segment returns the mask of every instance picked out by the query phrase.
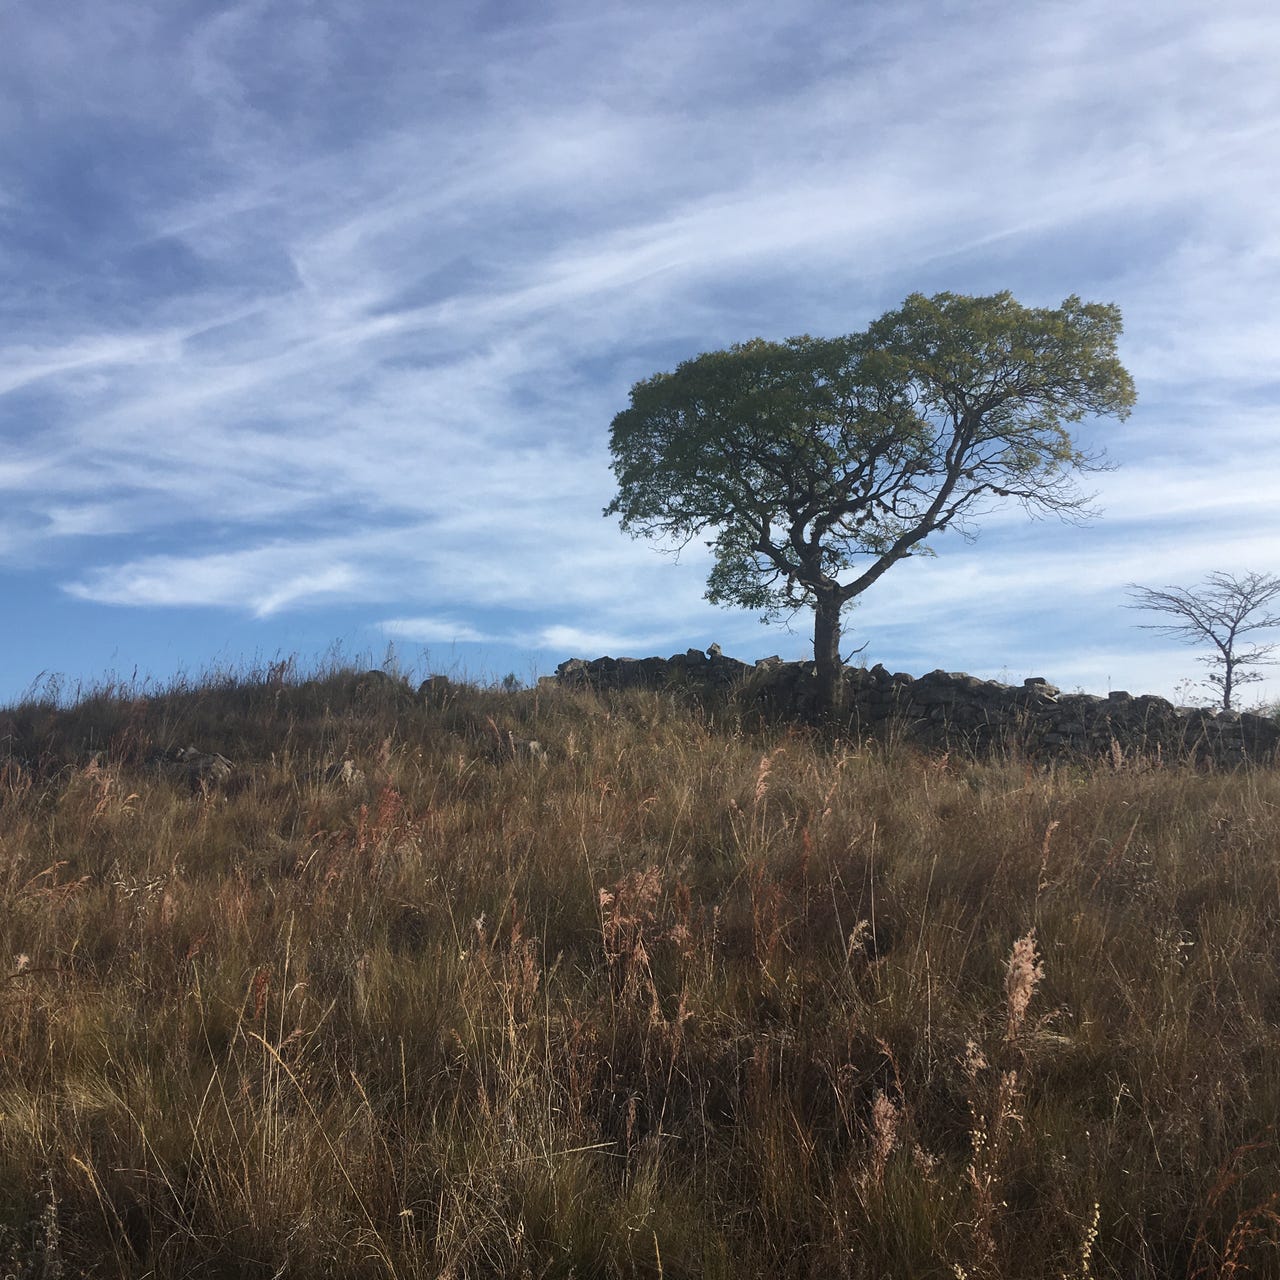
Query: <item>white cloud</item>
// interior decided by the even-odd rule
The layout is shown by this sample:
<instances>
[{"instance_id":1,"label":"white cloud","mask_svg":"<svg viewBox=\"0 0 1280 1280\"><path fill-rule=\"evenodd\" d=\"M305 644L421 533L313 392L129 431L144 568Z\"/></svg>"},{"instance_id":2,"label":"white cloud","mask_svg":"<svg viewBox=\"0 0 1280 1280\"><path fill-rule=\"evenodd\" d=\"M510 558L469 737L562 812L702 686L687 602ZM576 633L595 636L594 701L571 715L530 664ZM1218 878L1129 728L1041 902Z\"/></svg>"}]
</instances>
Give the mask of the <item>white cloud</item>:
<instances>
[{"instance_id":1,"label":"white cloud","mask_svg":"<svg viewBox=\"0 0 1280 1280\"><path fill-rule=\"evenodd\" d=\"M663 633L634 631L627 633L597 631L568 625L553 625L538 630L531 647L550 650L556 653L625 656L641 656L662 645L667 638Z\"/></svg>"},{"instance_id":2,"label":"white cloud","mask_svg":"<svg viewBox=\"0 0 1280 1280\"><path fill-rule=\"evenodd\" d=\"M0 343L0 492L9 510L0 558L15 565L43 555L78 600L153 608L197 604L245 611L262 619L337 602L377 606L389 635L547 650L664 649L675 635L771 643L747 615L714 611L701 599L705 559L673 566L598 516L611 495L605 432L631 381L687 355L747 336L855 329L912 289L1013 290L1038 304L1075 292L1120 302L1141 405L1130 425L1106 430L1126 466L1096 480L1107 515L1082 542L1002 514L975 551L945 543L929 572L904 567L857 612L858 624L964 629L970 613L999 605L1008 642L1035 628L1042 599L1091 620L1096 599L1132 580L1176 580L1214 568L1274 566L1270 511L1280 480L1273 411L1280 247L1269 213L1280 177L1280 24L1262 3L1036 6L653 5L605 10L566 0L534 20L507 15L483 31L468 10L384 14L390 39L369 39L379 17L334 0L318 9L246 3L176 24L143 5L77 10L84 22L26 20L7 102L32 174L92 125L120 179L106 184L85 258L2 251L22 290L0 304L9 322ZM181 254L184 285L142 267L164 245ZM22 114L25 83L40 84L41 115ZM124 540L145 533L146 555Z\"/></svg>"},{"instance_id":3,"label":"white cloud","mask_svg":"<svg viewBox=\"0 0 1280 1280\"><path fill-rule=\"evenodd\" d=\"M301 603L311 604L320 598L333 596L346 597L358 579L357 571L347 565L336 565L314 572L297 575L276 584L255 602L254 612L260 617L266 617L289 605Z\"/></svg>"},{"instance_id":4,"label":"white cloud","mask_svg":"<svg viewBox=\"0 0 1280 1280\"><path fill-rule=\"evenodd\" d=\"M249 551L191 556L161 555L147 557L110 568L97 569L65 586L69 594L83 600L115 605L150 606L227 606L249 609L254 615L265 619L288 605L315 604L318 600L359 596L359 574L350 564L328 562L314 547L296 548L277 544Z\"/></svg>"},{"instance_id":5,"label":"white cloud","mask_svg":"<svg viewBox=\"0 0 1280 1280\"><path fill-rule=\"evenodd\" d=\"M392 637L419 643L472 643L493 642L497 637L484 634L468 624L441 618L424 617L386 619L378 624L381 630Z\"/></svg>"},{"instance_id":6,"label":"white cloud","mask_svg":"<svg viewBox=\"0 0 1280 1280\"><path fill-rule=\"evenodd\" d=\"M135 367L156 360L172 360L176 351L174 334L159 333L134 337L94 336L74 339L65 344L42 347L24 343L14 344L4 348L4 364L0 372L0 397L47 379L52 380L61 375L81 374L89 370L108 370L114 367Z\"/></svg>"}]
</instances>

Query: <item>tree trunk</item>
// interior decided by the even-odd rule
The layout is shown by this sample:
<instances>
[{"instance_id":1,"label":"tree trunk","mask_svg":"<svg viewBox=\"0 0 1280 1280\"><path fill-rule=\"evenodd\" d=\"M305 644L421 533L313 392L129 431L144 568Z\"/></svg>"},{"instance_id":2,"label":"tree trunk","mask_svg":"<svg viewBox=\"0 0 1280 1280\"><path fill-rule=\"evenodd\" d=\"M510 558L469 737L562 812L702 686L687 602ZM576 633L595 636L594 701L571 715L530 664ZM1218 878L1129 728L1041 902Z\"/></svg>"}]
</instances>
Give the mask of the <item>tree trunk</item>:
<instances>
[{"instance_id":1,"label":"tree trunk","mask_svg":"<svg viewBox=\"0 0 1280 1280\"><path fill-rule=\"evenodd\" d=\"M842 603L834 592L823 592L818 595L815 607L815 626L814 649L820 710L824 716L835 717L842 708L844 688L840 655L841 626L840 617Z\"/></svg>"}]
</instances>

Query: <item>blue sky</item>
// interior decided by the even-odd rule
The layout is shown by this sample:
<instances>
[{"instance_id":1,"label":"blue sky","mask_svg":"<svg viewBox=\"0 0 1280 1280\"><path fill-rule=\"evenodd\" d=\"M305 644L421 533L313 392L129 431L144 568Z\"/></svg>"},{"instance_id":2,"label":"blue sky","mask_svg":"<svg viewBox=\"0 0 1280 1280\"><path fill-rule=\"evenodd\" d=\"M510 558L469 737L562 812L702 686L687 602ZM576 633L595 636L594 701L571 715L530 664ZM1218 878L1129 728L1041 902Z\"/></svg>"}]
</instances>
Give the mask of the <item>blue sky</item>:
<instances>
[{"instance_id":1,"label":"blue sky","mask_svg":"<svg viewBox=\"0 0 1280 1280\"><path fill-rule=\"evenodd\" d=\"M705 560L661 555L600 516L613 494L607 430L633 382L691 355L752 337L853 332L915 291L1012 292L1027 305L1057 305L1068 293L1119 304L1140 405L1128 421L1085 424L1080 434L1119 465L1091 480L1105 515L1083 528L999 513L972 544L944 535L935 560L898 565L848 614L849 644L895 669L1047 677L1068 688L1164 692L1201 673L1193 651L1135 627L1124 584L1192 584L1211 570L1280 572L1275 510L1280 488L1280 214L1280 21L1270 0L825 3L416 3L382 0L214 4L69 1L0 9L0 593L0 699L15 697L42 672L88 682L110 674L153 676L342 651L479 676L545 673L569 655L668 653L715 642L743 658L807 652L807 617L786 628L704 602ZM1280 697L1275 674L1249 697Z\"/></svg>"}]
</instances>

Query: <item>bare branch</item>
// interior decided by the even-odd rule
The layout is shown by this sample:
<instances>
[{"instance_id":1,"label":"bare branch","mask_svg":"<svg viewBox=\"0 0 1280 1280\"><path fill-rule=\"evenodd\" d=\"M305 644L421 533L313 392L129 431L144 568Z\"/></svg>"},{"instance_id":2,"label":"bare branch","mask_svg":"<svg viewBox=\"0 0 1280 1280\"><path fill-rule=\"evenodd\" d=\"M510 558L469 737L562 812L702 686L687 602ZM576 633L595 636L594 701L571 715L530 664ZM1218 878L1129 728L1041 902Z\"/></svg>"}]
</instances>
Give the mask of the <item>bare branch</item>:
<instances>
[{"instance_id":1,"label":"bare branch","mask_svg":"<svg viewBox=\"0 0 1280 1280\"><path fill-rule=\"evenodd\" d=\"M1231 709L1233 692L1239 684L1253 682L1262 677L1243 673L1243 669L1277 662L1271 656L1280 645L1268 644L1241 650L1238 643L1243 636L1262 630L1280 627L1280 613L1268 611L1267 606L1280 597L1280 576L1251 572L1240 575L1214 572L1196 589L1169 585L1153 589L1129 583L1131 602L1124 607L1170 615L1172 622L1138 624L1141 628L1194 643L1211 644L1216 651L1202 660L1222 670L1210 675L1209 682L1221 689L1224 709Z\"/></svg>"}]
</instances>

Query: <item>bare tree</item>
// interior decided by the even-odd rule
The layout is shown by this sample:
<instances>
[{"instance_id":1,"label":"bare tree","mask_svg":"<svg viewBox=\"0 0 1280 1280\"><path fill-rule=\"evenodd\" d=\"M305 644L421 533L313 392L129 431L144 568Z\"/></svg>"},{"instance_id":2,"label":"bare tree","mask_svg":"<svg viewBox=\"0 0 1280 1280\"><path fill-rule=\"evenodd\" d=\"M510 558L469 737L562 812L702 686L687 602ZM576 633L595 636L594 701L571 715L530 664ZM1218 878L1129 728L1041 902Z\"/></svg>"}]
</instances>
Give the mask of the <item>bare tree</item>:
<instances>
[{"instance_id":1,"label":"bare tree","mask_svg":"<svg viewBox=\"0 0 1280 1280\"><path fill-rule=\"evenodd\" d=\"M1157 589L1130 584L1128 590L1134 602L1125 607L1169 614L1174 621L1140 626L1196 644L1207 643L1215 650L1201 659L1214 669L1207 681L1221 692L1223 710L1232 710L1233 697L1239 685L1259 681L1264 677L1258 672L1243 673L1242 669L1273 664L1280 660L1271 656L1280 646L1274 643L1240 648L1243 637L1265 629L1280 627L1280 612L1269 612L1266 607L1280 596L1280 576L1252 572L1237 576L1215 571L1197 588L1168 587Z\"/></svg>"}]
</instances>

